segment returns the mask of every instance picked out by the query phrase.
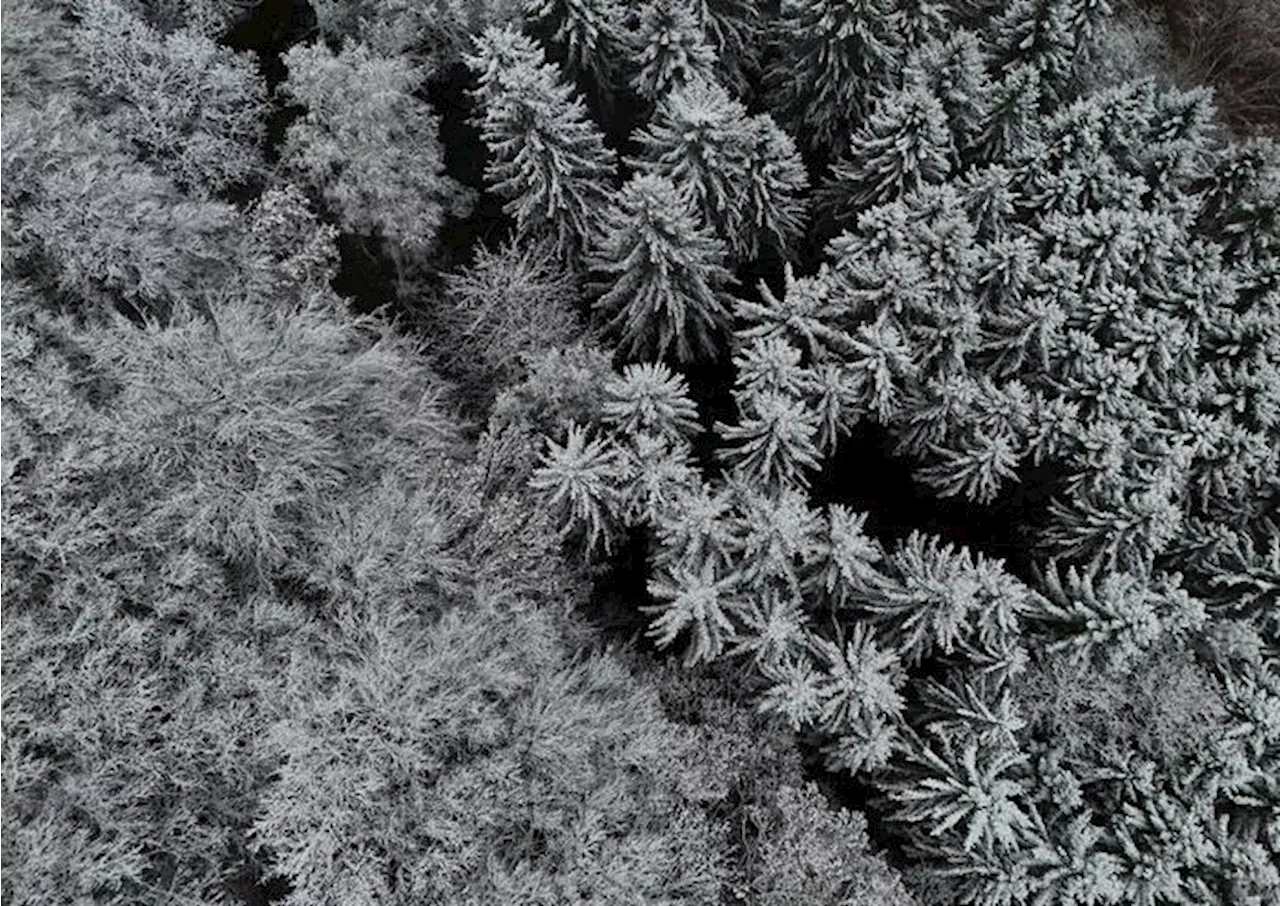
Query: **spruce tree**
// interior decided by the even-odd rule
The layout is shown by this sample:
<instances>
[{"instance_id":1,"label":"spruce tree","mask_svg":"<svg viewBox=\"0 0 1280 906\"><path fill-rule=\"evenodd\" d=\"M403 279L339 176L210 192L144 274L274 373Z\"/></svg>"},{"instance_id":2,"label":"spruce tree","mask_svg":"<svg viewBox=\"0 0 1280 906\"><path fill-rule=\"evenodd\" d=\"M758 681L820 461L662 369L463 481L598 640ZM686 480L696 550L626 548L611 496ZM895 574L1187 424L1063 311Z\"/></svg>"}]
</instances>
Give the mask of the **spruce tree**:
<instances>
[{"instance_id":1,"label":"spruce tree","mask_svg":"<svg viewBox=\"0 0 1280 906\"><path fill-rule=\"evenodd\" d=\"M745 107L715 82L699 81L674 91L660 100L651 122L634 137L641 156L630 162L640 170L666 177L696 204L738 261L756 259L763 247L771 247L785 254L803 232L804 194L808 183L806 171L790 137L766 114L748 116Z\"/></svg>"},{"instance_id":2,"label":"spruce tree","mask_svg":"<svg viewBox=\"0 0 1280 906\"><path fill-rule=\"evenodd\" d=\"M634 54L644 49L637 44L626 5L618 0L523 0L525 17L545 32L551 41L563 48L569 69L574 75L587 75L591 84L608 96L620 85Z\"/></svg>"},{"instance_id":3,"label":"spruce tree","mask_svg":"<svg viewBox=\"0 0 1280 906\"><path fill-rule=\"evenodd\" d=\"M466 58L479 83L474 95L482 108L478 123L491 156L486 166L486 180L496 194L509 199L503 210L515 218L518 235L535 239L545 234L562 254L572 260L597 239L599 213L606 209L616 171L615 153L606 148L600 130L588 119L585 107L531 39L509 28L489 28L476 41L476 53Z\"/></svg>"},{"instance_id":4,"label":"spruce tree","mask_svg":"<svg viewBox=\"0 0 1280 906\"><path fill-rule=\"evenodd\" d=\"M906 40L896 0L798 0L784 4L775 39L780 52L765 74L769 109L813 151L833 155L844 152L850 132L866 113L869 93L879 82L892 80L900 70L906 50Z\"/></svg>"},{"instance_id":5,"label":"spruce tree","mask_svg":"<svg viewBox=\"0 0 1280 906\"><path fill-rule=\"evenodd\" d=\"M712 79L717 54L706 40L703 27L694 9L681 0L648 0L640 9L639 23L635 33L639 70L630 78L633 89L643 98L653 100L663 97L673 89L697 80Z\"/></svg>"},{"instance_id":6,"label":"spruce tree","mask_svg":"<svg viewBox=\"0 0 1280 906\"><path fill-rule=\"evenodd\" d=\"M721 81L738 96L743 97L759 72L761 51L766 18L760 7L759 0L692 0L707 41L716 54L716 71Z\"/></svg>"},{"instance_id":7,"label":"spruce tree","mask_svg":"<svg viewBox=\"0 0 1280 906\"><path fill-rule=\"evenodd\" d=\"M739 404L741 417L738 425L717 424L717 432L729 445L721 453L722 458L746 480L766 488L790 486L806 487L809 482L808 472L819 468L820 458L816 444L818 425L816 414L801 400L773 390L742 393Z\"/></svg>"},{"instance_id":8,"label":"spruce tree","mask_svg":"<svg viewBox=\"0 0 1280 906\"><path fill-rule=\"evenodd\" d=\"M832 174L821 193L819 201L836 224L849 223L861 209L893 200L923 184L942 182L949 176L955 151L945 109L922 79L912 79L901 89L889 92L878 99L867 119L850 138L848 150L834 165Z\"/></svg>"},{"instance_id":9,"label":"spruce tree","mask_svg":"<svg viewBox=\"0 0 1280 906\"><path fill-rule=\"evenodd\" d=\"M625 185L616 204L607 208L601 241L588 258L588 265L608 280L595 306L606 318L606 329L618 336L623 353L630 358L659 358L671 354L681 361L716 357L732 312L732 300L727 291L734 279L724 265L725 247L701 224L690 205L667 180L656 176L638 175Z\"/></svg>"},{"instance_id":10,"label":"spruce tree","mask_svg":"<svg viewBox=\"0 0 1280 906\"><path fill-rule=\"evenodd\" d=\"M995 65L1006 72L1020 65L1030 65L1040 73L1051 96L1058 100L1069 99L1075 92L1075 68L1086 60L1094 34L1112 13L1111 0L1014 0L989 23L987 43Z\"/></svg>"}]
</instances>

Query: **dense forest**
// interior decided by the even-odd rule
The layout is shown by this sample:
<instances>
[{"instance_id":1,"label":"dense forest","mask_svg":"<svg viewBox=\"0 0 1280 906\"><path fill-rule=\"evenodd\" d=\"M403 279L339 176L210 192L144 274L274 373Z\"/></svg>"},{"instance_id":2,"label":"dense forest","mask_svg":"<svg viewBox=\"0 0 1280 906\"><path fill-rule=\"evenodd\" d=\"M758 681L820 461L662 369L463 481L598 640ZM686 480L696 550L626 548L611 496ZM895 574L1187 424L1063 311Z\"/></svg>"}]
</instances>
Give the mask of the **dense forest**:
<instances>
[{"instance_id":1,"label":"dense forest","mask_svg":"<svg viewBox=\"0 0 1280 906\"><path fill-rule=\"evenodd\" d=\"M1266 906L1280 902L1280 3L1246 0L3 0L2 865L3 906Z\"/></svg>"}]
</instances>

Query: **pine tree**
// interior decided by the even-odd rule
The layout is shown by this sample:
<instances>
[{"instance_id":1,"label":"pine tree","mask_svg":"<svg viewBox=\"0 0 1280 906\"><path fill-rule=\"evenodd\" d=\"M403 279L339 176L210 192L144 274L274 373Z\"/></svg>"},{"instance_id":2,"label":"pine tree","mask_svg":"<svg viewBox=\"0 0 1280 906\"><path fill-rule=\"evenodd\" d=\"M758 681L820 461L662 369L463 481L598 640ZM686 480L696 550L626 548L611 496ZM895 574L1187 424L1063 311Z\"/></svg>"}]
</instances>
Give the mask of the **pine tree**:
<instances>
[{"instance_id":1,"label":"pine tree","mask_svg":"<svg viewBox=\"0 0 1280 906\"><path fill-rule=\"evenodd\" d=\"M799 594L822 553L823 545L821 515L810 507L804 491L795 485L764 489L735 472L728 476L727 482L732 490L734 502L733 527L735 566L746 582L756 587L779 582L794 594Z\"/></svg>"},{"instance_id":2,"label":"pine tree","mask_svg":"<svg viewBox=\"0 0 1280 906\"><path fill-rule=\"evenodd\" d=\"M322 43L294 46L283 58L290 74L282 89L307 109L303 117L289 127L282 156L287 166L301 174L325 198L346 230L366 235L378 235L395 244L422 249L432 249L447 216L463 216L470 209L471 194L445 173L438 118L414 96L426 74L404 58L380 57L362 45L348 43L336 55Z\"/></svg>"},{"instance_id":3,"label":"pine tree","mask_svg":"<svg viewBox=\"0 0 1280 906\"><path fill-rule=\"evenodd\" d=\"M797 0L784 5L776 39L781 52L766 73L769 107L792 133L801 136L810 149L836 156L845 150L848 136L866 113L869 91L880 82L892 80L900 70L905 49L904 23L894 0Z\"/></svg>"},{"instance_id":4,"label":"pine tree","mask_svg":"<svg viewBox=\"0 0 1280 906\"><path fill-rule=\"evenodd\" d=\"M834 360L853 349L854 340L837 323L848 311L849 300L838 280L825 268L812 277L795 278L791 264L784 266L784 290L780 297L763 281L757 286L762 300L759 304L743 297L736 301L736 314L746 325L735 333L745 342L763 339L784 338L798 346L815 362Z\"/></svg>"},{"instance_id":5,"label":"pine tree","mask_svg":"<svg viewBox=\"0 0 1280 906\"><path fill-rule=\"evenodd\" d=\"M1034 598L1028 619L1051 639L1050 648L1069 650L1115 669L1129 666L1164 637L1197 631L1204 626L1206 616L1204 605L1180 587L1180 575L1146 576L1135 572L1109 571L1096 561L1083 570L1073 567L1062 568L1052 560L1044 570L1037 570L1037 583L1044 593Z\"/></svg>"},{"instance_id":6,"label":"pine tree","mask_svg":"<svg viewBox=\"0 0 1280 906\"><path fill-rule=\"evenodd\" d=\"M612 281L594 305L608 318L607 329L618 336L625 355L632 357L660 358L672 352L680 361L715 357L730 316L732 301L726 290L733 278L724 265L724 247L699 221L687 202L666 179L640 174L625 185L616 205L606 211L602 239L588 259L589 266Z\"/></svg>"},{"instance_id":7,"label":"pine tree","mask_svg":"<svg viewBox=\"0 0 1280 906\"><path fill-rule=\"evenodd\" d=\"M825 534L815 568L809 580L810 587L821 591L834 606L845 606L875 589L884 578L878 566L885 558L885 553L878 541L868 535L866 529L868 514L854 512L842 505L834 504L828 507Z\"/></svg>"},{"instance_id":8,"label":"pine tree","mask_svg":"<svg viewBox=\"0 0 1280 906\"><path fill-rule=\"evenodd\" d=\"M563 48L571 72L588 76L592 84L608 95L621 84L625 66L629 67L636 53L643 51L632 30L626 6L616 0L523 0L526 18L547 31L552 41Z\"/></svg>"},{"instance_id":9,"label":"pine tree","mask_svg":"<svg viewBox=\"0 0 1280 906\"><path fill-rule=\"evenodd\" d=\"M685 655L685 663L690 665L713 660L722 654L726 646L735 636L734 615L738 609L739 579L731 573L721 574L712 559L704 559L699 563L677 563L660 570L648 585L649 593L662 603L641 608L645 612L654 615L648 634L659 647L669 647L684 632L690 632L690 643Z\"/></svg>"},{"instance_id":10,"label":"pine tree","mask_svg":"<svg viewBox=\"0 0 1280 906\"><path fill-rule=\"evenodd\" d=\"M74 46L84 61L86 79L94 92L112 105L104 118L110 129L181 186L197 193L218 193L245 182L260 169L268 108L265 88L250 57L222 48L211 39L182 30L164 36L113 0L87 0L79 9L80 23L73 33Z\"/></svg>"},{"instance_id":11,"label":"pine tree","mask_svg":"<svg viewBox=\"0 0 1280 906\"><path fill-rule=\"evenodd\" d=\"M898 719L904 706L904 700L899 690L904 680L896 654L878 644L875 634L864 624L857 624L846 638L841 631L834 641L815 636L810 643L820 671L817 688L820 704L816 722L829 736L840 736L850 729L871 719Z\"/></svg>"},{"instance_id":12,"label":"pine tree","mask_svg":"<svg viewBox=\"0 0 1280 906\"><path fill-rule=\"evenodd\" d=\"M967 548L959 550L914 530L891 555L889 564L898 578L881 586L858 606L874 621L886 627L883 635L909 664L917 664L933 653L949 654L970 633L974 619L983 604L983 589L980 575Z\"/></svg>"},{"instance_id":13,"label":"pine tree","mask_svg":"<svg viewBox=\"0 0 1280 906\"><path fill-rule=\"evenodd\" d=\"M599 214L606 206L616 171L615 154L606 148L598 128L588 119L584 104L560 78L554 65L546 62L543 52L532 40L509 28L489 28L476 41L476 53L465 59L479 80L475 96L482 108L480 128L491 155L486 167L486 179L496 193L509 199L503 210L514 216L519 236L533 239L544 233L567 258L573 259L597 240Z\"/></svg>"},{"instance_id":14,"label":"pine tree","mask_svg":"<svg viewBox=\"0 0 1280 906\"><path fill-rule=\"evenodd\" d=\"M694 0L694 6L705 35L716 56L716 71L720 80L738 96L743 98L759 71L765 17L759 6L759 0Z\"/></svg>"},{"instance_id":15,"label":"pine tree","mask_svg":"<svg viewBox=\"0 0 1280 906\"><path fill-rule=\"evenodd\" d=\"M693 8L680 0L649 0L640 8L640 18L634 37L638 47L637 62L640 69L632 76L631 85L640 96L651 101L663 97L674 89L695 81L712 79L716 58L715 51L706 41L703 26Z\"/></svg>"},{"instance_id":16,"label":"pine tree","mask_svg":"<svg viewBox=\"0 0 1280 906\"><path fill-rule=\"evenodd\" d=\"M817 415L801 400L776 391L764 390L742 395L739 399L741 417L738 425L716 424L717 433L729 445L721 453L721 459L748 481L761 487L772 488L795 486L806 487L809 481L808 472L820 468L820 457L815 443L818 430Z\"/></svg>"},{"instance_id":17,"label":"pine tree","mask_svg":"<svg viewBox=\"0 0 1280 906\"><path fill-rule=\"evenodd\" d=\"M632 437L625 449L624 487L626 498L622 512L625 523L630 526L651 526L659 524L685 500L690 491L700 483L692 458L690 445L682 439L677 440L647 433L640 433Z\"/></svg>"},{"instance_id":18,"label":"pine tree","mask_svg":"<svg viewBox=\"0 0 1280 906\"><path fill-rule=\"evenodd\" d=\"M876 101L867 119L850 138L848 150L834 165L832 175L819 196L819 203L828 209L830 218L838 225L853 221L858 212L868 207L895 199L926 183L940 183L948 177L955 152L945 110L924 80L911 80L901 89L889 92Z\"/></svg>"},{"instance_id":19,"label":"pine tree","mask_svg":"<svg viewBox=\"0 0 1280 906\"><path fill-rule=\"evenodd\" d=\"M1033 824L1022 800L1027 789L1027 781L1011 776L1027 759L1026 755L1008 747L985 745L972 738L963 742L944 735L938 748L924 747L912 753L905 777L891 784L887 793L895 804L893 819L910 827L923 844L928 838L946 835L956 838L959 849L990 854L1018 849L1031 835Z\"/></svg>"},{"instance_id":20,"label":"pine tree","mask_svg":"<svg viewBox=\"0 0 1280 906\"><path fill-rule=\"evenodd\" d=\"M1110 0L1016 0L989 24L988 45L996 65L1006 71L1021 64L1031 65L1042 74L1049 92L1058 99L1070 97L1074 90L1075 66L1087 57L1094 33L1112 13Z\"/></svg>"},{"instance_id":21,"label":"pine tree","mask_svg":"<svg viewBox=\"0 0 1280 906\"><path fill-rule=\"evenodd\" d=\"M611 378L605 385L604 422L627 435L637 435L645 432L677 442L692 440L700 429L697 408L689 396L689 386L684 376L672 372L662 363L627 364L621 375Z\"/></svg>"},{"instance_id":22,"label":"pine tree","mask_svg":"<svg viewBox=\"0 0 1280 906\"><path fill-rule=\"evenodd\" d=\"M953 169L959 170L972 161L985 114L991 101L994 84L988 71L988 62L979 37L971 31L961 30L951 35L945 42L933 42L922 46L909 57L904 72L904 81L909 83L920 78L940 102L946 115L954 148Z\"/></svg>"},{"instance_id":23,"label":"pine tree","mask_svg":"<svg viewBox=\"0 0 1280 906\"><path fill-rule=\"evenodd\" d=\"M562 535L567 539L582 538L584 552L589 556L600 546L606 553L611 552L622 514L622 487L625 476L625 461L622 451L608 438L589 438L587 430L576 425L569 428L567 441L561 446L548 438L546 450L530 481L530 488L546 495L548 505L556 512Z\"/></svg>"},{"instance_id":24,"label":"pine tree","mask_svg":"<svg viewBox=\"0 0 1280 906\"><path fill-rule=\"evenodd\" d=\"M785 253L803 232L804 196L808 176L791 140L767 114L748 116L745 107L716 82L698 81L661 98L651 122L634 137L642 156L631 162L641 171L666 177L684 194L693 200L737 260L753 260L765 245Z\"/></svg>"},{"instance_id":25,"label":"pine tree","mask_svg":"<svg viewBox=\"0 0 1280 906\"><path fill-rule=\"evenodd\" d=\"M985 162L996 163L1002 160L1012 151L1023 146L1039 130L1042 98L1046 90L1040 70L1024 62L1007 67L994 84L992 95L981 116L975 147L978 159Z\"/></svg>"},{"instance_id":26,"label":"pine tree","mask_svg":"<svg viewBox=\"0 0 1280 906\"><path fill-rule=\"evenodd\" d=\"M801 598L787 590L768 585L762 593L746 596L736 614L739 624L736 640L726 653L730 657L749 657L752 669L767 673L772 667L793 662L806 655L811 635L808 618Z\"/></svg>"}]
</instances>

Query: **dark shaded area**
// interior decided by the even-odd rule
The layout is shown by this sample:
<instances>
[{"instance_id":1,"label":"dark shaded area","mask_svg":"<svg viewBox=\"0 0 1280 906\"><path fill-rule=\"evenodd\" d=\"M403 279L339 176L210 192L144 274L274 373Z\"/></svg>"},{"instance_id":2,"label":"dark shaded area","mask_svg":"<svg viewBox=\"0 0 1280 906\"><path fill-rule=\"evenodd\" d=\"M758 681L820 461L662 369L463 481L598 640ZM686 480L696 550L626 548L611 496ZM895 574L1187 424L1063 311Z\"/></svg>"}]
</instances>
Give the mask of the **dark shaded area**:
<instances>
[{"instance_id":1,"label":"dark shaded area","mask_svg":"<svg viewBox=\"0 0 1280 906\"><path fill-rule=\"evenodd\" d=\"M345 232L337 237L337 246L340 258L338 271L331 284L335 292L351 300L353 310L363 314L369 314L390 305L395 310L398 295L394 277L396 267L377 240Z\"/></svg>"},{"instance_id":2,"label":"dark shaded area","mask_svg":"<svg viewBox=\"0 0 1280 906\"><path fill-rule=\"evenodd\" d=\"M274 101L267 119L264 155L268 164L278 163L280 156L280 149L290 124L304 112L303 107L287 103L275 89L287 78L287 70L281 57L291 46L314 38L318 32L316 15L308 0L265 0L234 25L222 39L224 45L234 50L254 53L265 84ZM245 200L237 198L239 204Z\"/></svg>"},{"instance_id":3,"label":"dark shaded area","mask_svg":"<svg viewBox=\"0 0 1280 906\"><path fill-rule=\"evenodd\" d=\"M294 889L287 879L278 877L264 878L260 869L255 866L246 868L226 882L229 893L245 906L266 906L284 901Z\"/></svg>"},{"instance_id":4,"label":"dark shaded area","mask_svg":"<svg viewBox=\"0 0 1280 906\"><path fill-rule=\"evenodd\" d=\"M1280 135L1280 4L1272 0L1140 0L1140 4L1163 18L1168 29L1172 49L1194 80L1215 87L1215 99L1228 123L1239 132Z\"/></svg>"},{"instance_id":5,"label":"dark shaded area","mask_svg":"<svg viewBox=\"0 0 1280 906\"><path fill-rule=\"evenodd\" d=\"M235 50L254 52L258 57L260 68L269 90L273 90L285 79L287 72L280 57L290 47L317 35L317 19L314 9L307 0L263 0L248 15L234 25L222 40L223 44Z\"/></svg>"},{"instance_id":6,"label":"dark shaded area","mask_svg":"<svg viewBox=\"0 0 1280 906\"><path fill-rule=\"evenodd\" d=\"M868 514L867 530L888 546L917 529L988 556L1005 560L1011 573L1027 582L1031 577L1032 552L1031 536L1048 502L1058 489L1052 465L1024 471L1019 482L1009 487L992 504L981 506L961 499L937 497L914 481L912 463L893 455L891 440L883 428L866 422L856 434L842 442L812 483L811 499L814 506L837 503Z\"/></svg>"},{"instance_id":7,"label":"dark shaded area","mask_svg":"<svg viewBox=\"0 0 1280 906\"><path fill-rule=\"evenodd\" d=\"M502 200L485 191L484 173L488 160L487 150L474 119L477 109L469 93L473 86L472 76L465 64L459 62L448 67L440 78L431 80L418 95L431 106L440 118L439 137L444 150L445 173L476 192L476 203L467 218L449 221L440 234L441 270L450 270L470 260L477 243L494 249L509 232L511 221L503 211Z\"/></svg>"}]
</instances>

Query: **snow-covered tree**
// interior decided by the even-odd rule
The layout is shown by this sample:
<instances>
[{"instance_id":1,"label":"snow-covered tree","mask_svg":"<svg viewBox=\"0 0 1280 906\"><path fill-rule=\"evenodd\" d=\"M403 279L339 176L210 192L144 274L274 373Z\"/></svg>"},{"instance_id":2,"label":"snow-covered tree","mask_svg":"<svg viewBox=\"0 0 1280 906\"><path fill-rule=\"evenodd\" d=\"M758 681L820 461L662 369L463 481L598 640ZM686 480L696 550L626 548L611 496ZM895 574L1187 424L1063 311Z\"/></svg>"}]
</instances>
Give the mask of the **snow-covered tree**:
<instances>
[{"instance_id":1,"label":"snow-covered tree","mask_svg":"<svg viewBox=\"0 0 1280 906\"><path fill-rule=\"evenodd\" d=\"M844 152L851 129L866 113L869 94L877 84L897 76L907 49L904 25L896 0L794 0L783 4L775 38L780 52L766 72L769 105L786 128L801 138L810 149L832 155Z\"/></svg>"},{"instance_id":2,"label":"snow-covered tree","mask_svg":"<svg viewBox=\"0 0 1280 906\"><path fill-rule=\"evenodd\" d=\"M581 539L587 555L601 547L606 553L611 550L620 526L622 511L622 487L625 477L625 461L621 450L607 437L590 438L586 429L574 424L569 430L567 440L562 446L549 439L540 464L530 480L530 488L546 495L548 506L554 510L565 539Z\"/></svg>"},{"instance_id":3,"label":"snow-covered tree","mask_svg":"<svg viewBox=\"0 0 1280 906\"><path fill-rule=\"evenodd\" d=\"M415 95L426 74L404 57L382 57L363 45L348 43L336 55L322 43L295 46L283 57L290 74L282 89L306 109L302 117L288 128L282 155L285 165L300 174L323 196L347 231L380 237L406 248L433 249L447 216L464 216L473 201L470 192L444 172L444 152L439 139L439 118Z\"/></svg>"},{"instance_id":4,"label":"snow-covered tree","mask_svg":"<svg viewBox=\"0 0 1280 906\"><path fill-rule=\"evenodd\" d=\"M268 108L265 86L250 57L219 46L212 38L182 30L167 34L159 32L115 0L88 0L78 6L79 22L72 35L89 87L108 105L105 120L111 130L182 187L197 193L217 193L244 182L261 169Z\"/></svg>"},{"instance_id":5,"label":"snow-covered tree","mask_svg":"<svg viewBox=\"0 0 1280 906\"><path fill-rule=\"evenodd\" d=\"M618 87L631 64L633 54L640 50L629 19L627 6L617 0L523 0L526 18L543 30L555 44L563 48L569 68L575 74L586 75L597 88L608 94Z\"/></svg>"},{"instance_id":6,"label":"snow-covered tree","mask_svg":"<svg viewBox=\"0 0 1280 906\"><path fill-rule=\"evenodd\" d=\"M717 433L729 445L721 453L722 459L744 478L762 487L808 486L808 473L819 468L820 458L816 445L818 429L817 416L802 400L777 391L762 390L743 394L740 399L740 419L737 425L717 424Z\"/></svg>"},{"instance_id":7,"label":"snow-covered tree","mask_svg":"<svg viewBox=\"0 0 1280 906\"><path fill-rule=\"evenodd\" d=\"M634 136L641 155L632 163L640 170L669 178L683 194L689 195L738 261L757 258L762 247L772 247L784 253L803 233L807 174L790 137L766 113L749 117L744 106L717 83L701 80L676 90L661 99L649 124Z\"/></svg>"},{"instance_id":8,"label":"snow-covered tree","mask_svg":"<svg viewBox=\"0 0 1280 906\"><path fill-rule=\"evenodd\" d=\"M821 192L819 200L837 226L851 222L859 212L874 205L893 200L925 184L943 182L950 173L955 151L945 108L922 79L911 79L903 88L886 93L875 101L868 117L850 137L847 150L834 164L831 176Z\"/></svg>"},{"instance_id":9,"label":"snow-covered tree","mask_svg":"<svg viewBox=\"0 0 1280 906\"><path fill-rule=\"evenodd\" d=\"M631 77L631 85L640 96L649 100L655 100L668 94L671 90L698 80L711 80L716 62L716 51L707 43L702 22L698 18L697 11L683 0L646 0L640 11L639 22L635 32L639 70Z\"/></svg>"},{"instance_id":10,"label":"snow-covered tree","mask_svg":"<svg viewBox=\"0 0 1280 906\"><path fill-rule=\"evenodd\" d=\"M614 153L605 147L600 130L589 120L583 103L531 39L509 28L490 28L476 40L476 53L466 58L479 83L475 95L481 109L479 119L482 135L492 157L486 164L486 179L493 191L508 200L503 210L514 217L518 234L523 237L547 236L567 258L575 258L596 241L600 216L612 191L617 167Z\"/></svg>"},{"instance_id":11,"label":"snow-covered tree","mask_svg":"<svg viewBox=\"0 0 1280 906\"><path fill-rule=\"evenodd\" d=\"M659 358L672 353L681 361L716 357L730 318L732 300L727 291L733 278L724 265L724 246L699 221L689 202L668 181L657 176L638 175L625 185L616 204L606 209L601 241L588 258L588 265L608 281L594 306L605 316L607 329L617 336L626 356Z\"/></svg>"}]
</instances>

